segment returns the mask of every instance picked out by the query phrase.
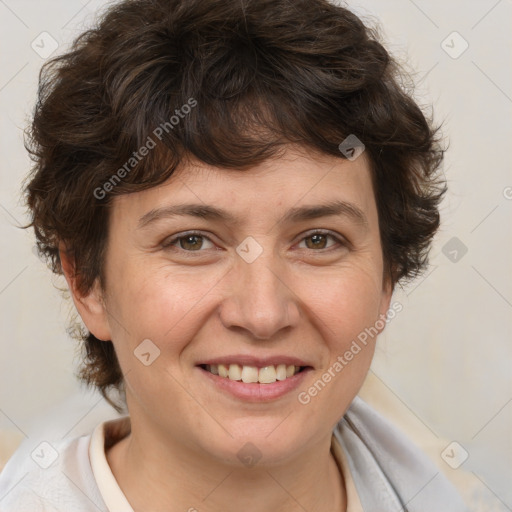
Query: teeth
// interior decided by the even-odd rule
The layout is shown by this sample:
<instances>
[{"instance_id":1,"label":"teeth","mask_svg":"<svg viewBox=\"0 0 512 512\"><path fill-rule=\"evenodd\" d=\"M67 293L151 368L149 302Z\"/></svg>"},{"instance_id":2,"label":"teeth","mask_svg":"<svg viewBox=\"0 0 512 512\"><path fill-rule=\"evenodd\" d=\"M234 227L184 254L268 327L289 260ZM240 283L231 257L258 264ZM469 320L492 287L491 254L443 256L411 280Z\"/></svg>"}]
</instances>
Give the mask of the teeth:
<instances>
[{"instance_id":1,"label":"teeth","mask_svg":"<svg viewBox=\"0 0 512 512\"><path fill-rule=\"evenodd\" d=\"M223 363L218 365L206 365L206 370L215 375L237 381L241 381L245 383L260 383L264 384L273 383L277 380L282 381L294 375L299 372L300 368L299 366L280 364L276 366L272 365L258 369L257 367L251 366L241 366L237 364L224 365Z\"/></svg>"},{"instance_id":2,"label":"teeth","mask_svg":"<svg viewBox=\"0 0 512 512\"><path fill-rule=\"evenodd\" d=\"M242 379L241 375L242 371L242 368L237 364L230 364L229 369L229 373L228 375L230 380L235 380L237 381Z\"/></svg>"},{"instance_id":3,"label":"teeth","mask_svg":"<svg viewBox=\"0 0 512 512\"><path fill-rule=\"evenodd\" d=\"M219 364L218 367L218 375L222 377L228 377L228 369L225 365L221 364ZM213 368L217 365L210 365L210 368Z\"/></svg>"},{"instance_id":4,"label":"teeth","mask_svg":"<svg viewBox=\"0 0 512 512\"><path fill-rule=\"evenodd\" d=\"M259 370L259 382L262 383L271 383L276 382L276 371L275 366L266 366L268 367L264 367Z\"/></svg>"},{"instance_id":5,"label":"teeth","mask_svg":"<svg viewBox=\"0 0 512 512\"><path fill-rule=\"evenodd\" d=\"M243 366L241 373L241 380L245 383L254 383L258 382L258 369L257 367L249 366Z\"/></svg>"},{"instance_id":6,"label":"teeth","mask_svg":"<svg viewBox=\"0 0 512 512\"><path fill-rule=\"evenodd\" d=\"M285 380L287 376L287 366L284 364L279 364L276 369L276 379L280 381Z\"/></svg>"}]
</instances>

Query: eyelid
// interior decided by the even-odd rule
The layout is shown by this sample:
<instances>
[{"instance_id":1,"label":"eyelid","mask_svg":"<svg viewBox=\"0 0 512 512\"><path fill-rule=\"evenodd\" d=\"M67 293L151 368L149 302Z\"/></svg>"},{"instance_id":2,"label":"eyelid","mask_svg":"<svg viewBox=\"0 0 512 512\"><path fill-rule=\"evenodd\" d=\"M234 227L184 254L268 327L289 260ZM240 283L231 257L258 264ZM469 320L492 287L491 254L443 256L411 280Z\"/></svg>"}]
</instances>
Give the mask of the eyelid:
<instances>
[{"instance_id":1,"label":"eyelid","mask_svg":"<svg viewBox=\"0 0 512 512\"><path fill-rule=\"evenodd\" d=\"M180 232L170 236L165 239L164 240L161 245L165 248L172 246L176 242L181 239L190 236L197 236L209 240L213 245L214 243L210 236L207 235L200 231L192 230L190 231ZM191 253L196 252L204 252L202 251L186 251L183 249L179 249L180 251L185 252Z\"/></svg>"},{"instance_id":2,"label":"eyelid","mask_svg":"<svg viewBox=\"0 0 512 512\"><path fill-rule=\"evenodd\" d=\"M348 247L350 246L350 242L343 236L335 232L326 229L318 228L316 229L308 230L300 235L300 240L297 242L300 243L305 239L316 234L328 236L335 240L339 246ZM330 248L314 250L310 250L310 252L316 252L321 253L329 250L334 248L332 247L328 247Z\"/></svg>"}]
</instances>

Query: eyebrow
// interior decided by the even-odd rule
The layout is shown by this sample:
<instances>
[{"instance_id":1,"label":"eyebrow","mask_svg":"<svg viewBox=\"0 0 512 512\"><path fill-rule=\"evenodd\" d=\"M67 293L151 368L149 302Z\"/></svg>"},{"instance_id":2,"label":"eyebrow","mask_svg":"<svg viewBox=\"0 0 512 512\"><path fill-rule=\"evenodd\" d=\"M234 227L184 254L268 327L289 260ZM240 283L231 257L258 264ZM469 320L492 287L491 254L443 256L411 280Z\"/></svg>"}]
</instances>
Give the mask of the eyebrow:
<instances>
[{"instance_id":1,"label":"eyebrow","mask_svg":"<svg viewBox=\"0 0 512 512\"><path fill-rule=\"evenodd\" d=\"M158 220L180 216L191 216L209 220L222 221L229 224L238 224L237 218L227 211L211 205L199 204L180 204L165 206L151 210L142 216L139 220L137 229L141 229ZM316 205L296 207L289 210L280 221L282 223L294 223L329 216L345 216L365 228L369 226L367 218L361 209L352 203L336 200L328 203Z\"/></svg>"}]
</instances>

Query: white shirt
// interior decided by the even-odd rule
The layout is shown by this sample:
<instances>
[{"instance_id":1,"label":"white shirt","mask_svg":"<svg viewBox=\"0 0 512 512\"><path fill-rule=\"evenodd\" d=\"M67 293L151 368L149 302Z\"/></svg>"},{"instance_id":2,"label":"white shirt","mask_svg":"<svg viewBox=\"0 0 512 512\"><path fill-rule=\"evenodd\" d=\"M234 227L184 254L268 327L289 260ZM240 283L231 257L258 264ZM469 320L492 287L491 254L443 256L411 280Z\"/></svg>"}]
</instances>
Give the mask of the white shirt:
<instances>
[{"instance_id":1,"label":"white shirt","mask_svg":"<svg viewBox=\"0 0 512 512\"><path fill-rule=\"evenodd\" d=\"M389 512L399 510L407 502L407 512L468 512L455 491L430 461L399 432L357 397L333 431L331 450L344 478L347 497L347 512ZM39 445L30 455L21 446L11 458L0 475L0 512L134 512L117 482L107 461L106 450L130 432L129 416L99 424L91 434ZM430 482L427 491L421 492L427 481Z\"/></svg>"},{"instance_id":2,"label":"white shirt","mask_svg":"<svg viewBox=\"0 0 512 512\"><path fill-rule=\"evenodd\" d=\"M117 482L108 463L106 456L106 449L122 439L130 433L130 421L129 416L99 424L90 435L80 437L72 440L68 439L43 447L30 457L20 461L17 453L13 456L2 474L1 483L8 481L16 486L0 502L0 511L7 512L11 510L36 512L98 510L112 512L134 512ZM333 434L331 449L344 478L347 492L348 512L363 512L359 500L344 453L336 437ZM35 460L47 450L46 457L52 459L52 448L58 452L58 457L48 469L39 468ZM5 486L0 484L0 499L5 493ZM14 474L21 475L21 481L16 485ZM13 463L16 469L13 473Z\"/></svg>"}]
</instances>

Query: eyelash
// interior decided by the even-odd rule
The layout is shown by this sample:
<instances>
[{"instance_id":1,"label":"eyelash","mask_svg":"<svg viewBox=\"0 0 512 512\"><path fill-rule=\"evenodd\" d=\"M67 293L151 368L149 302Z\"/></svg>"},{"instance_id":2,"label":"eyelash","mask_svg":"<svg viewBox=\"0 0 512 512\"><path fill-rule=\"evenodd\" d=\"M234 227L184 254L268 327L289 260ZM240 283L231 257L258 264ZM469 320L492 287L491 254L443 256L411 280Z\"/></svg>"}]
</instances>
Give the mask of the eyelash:
<instances>
[{"instance_id":1,"label":"eyelash","mask_svg":"<svg viewBox=\"0 0 512 512\"><path fill-rule=\"evenodd\" d=\"M181 233L177 236L174 236L167 240L161 245L165 249L169 249L174 247L174 249L187 255L193 257L198 253L206 252L204 250L190 251L173 245L181 239L186 239L187 237L196 236L209 241L213 244L214 242L207 236L200 232L194 231L189 232ZM349 245L347 241L340 237L335 235L331 232L324 230L315 230L305 234L302 238L299 243L315 235L323 235L329 237L335 241L341 246L337 248L347 247ZM332 247L321 249L311 249L309 251L321 253L332 250Z\"/></svg>"}]
</instances>

